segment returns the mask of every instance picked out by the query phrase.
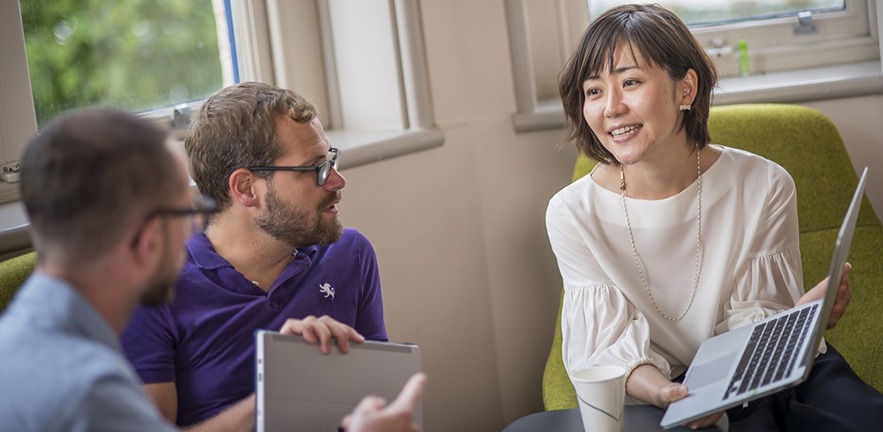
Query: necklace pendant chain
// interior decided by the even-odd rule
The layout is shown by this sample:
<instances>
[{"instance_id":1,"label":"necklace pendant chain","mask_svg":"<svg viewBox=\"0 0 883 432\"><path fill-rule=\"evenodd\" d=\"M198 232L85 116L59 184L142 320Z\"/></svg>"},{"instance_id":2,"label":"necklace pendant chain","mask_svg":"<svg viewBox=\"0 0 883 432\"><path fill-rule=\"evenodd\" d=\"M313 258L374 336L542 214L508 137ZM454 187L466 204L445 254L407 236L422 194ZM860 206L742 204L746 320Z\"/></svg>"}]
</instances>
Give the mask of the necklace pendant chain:
<instances>
[{"instance_id":1,"label":"necklace pendant chain","mask_svg":"<svg viewBox=\"0 0 883 432\"><path fill-rule=\"evenodd\" d=\"M624 193L626 186L624 175L624 170L621 165L620 186L620 190L624 192L621 193Z\"/></svg>"},{"instance_id":2,"label":"necklace pendant chain","mask_svg":"<svg viewBox=\"0 0 883 432\"><path fill-rule=\"evenodd\" d=\"M630 242L635 261L635 264L644 289L656 311L664 318L671 321L678 322L687 314L691 307L697 290L701 264L701 245L702 183L701 166L700 149L696 148L697 158L697 236L695 266L694 279L691 294L685 309L679 316L675 317L670 316L663 311L655 300L648 284L644 272L635 244L633 232L630 224L630 220L626 203L626 184L624 174L624 166L620 165L621 170L620 185L622 201L627 227Z\"/></svg>"}]
</instances>

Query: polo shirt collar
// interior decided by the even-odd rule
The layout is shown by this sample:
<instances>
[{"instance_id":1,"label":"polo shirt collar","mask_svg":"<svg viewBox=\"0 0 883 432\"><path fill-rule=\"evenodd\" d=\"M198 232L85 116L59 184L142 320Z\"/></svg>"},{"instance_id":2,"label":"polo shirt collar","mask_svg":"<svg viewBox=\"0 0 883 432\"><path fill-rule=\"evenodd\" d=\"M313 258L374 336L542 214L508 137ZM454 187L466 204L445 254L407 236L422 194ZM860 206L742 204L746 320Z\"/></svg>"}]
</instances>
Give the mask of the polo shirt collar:
<instances>
[{"instance_id":1,"label":"polo shirt collar","mask_svg":"<svg viewBox=\"0 0 883 432\"><path fill-rule=\"evenodd\" d=\"M211 242L203 232L192 236L186 245L192 262L199 267L206 270L214 270L223 267L232 267L232 265L223 257L216 252ZM318 250L318 246L313 245L297 249L293 251L295 258L291 261L296 261L304 257L314 257Z\"/></svg>"},{"instance_id":2,"label":"polo shirt collar","mask_svg":"<svg viewBox=\"0 0 883 432\"><path fill-rule=\"evenodd\" d=\"M206 270L215 270L222 267L233 267L230 263L216 252L211 242L203 232L192 236L186 245L192 262L199 267Z\"/></svg>"}]
</instances>

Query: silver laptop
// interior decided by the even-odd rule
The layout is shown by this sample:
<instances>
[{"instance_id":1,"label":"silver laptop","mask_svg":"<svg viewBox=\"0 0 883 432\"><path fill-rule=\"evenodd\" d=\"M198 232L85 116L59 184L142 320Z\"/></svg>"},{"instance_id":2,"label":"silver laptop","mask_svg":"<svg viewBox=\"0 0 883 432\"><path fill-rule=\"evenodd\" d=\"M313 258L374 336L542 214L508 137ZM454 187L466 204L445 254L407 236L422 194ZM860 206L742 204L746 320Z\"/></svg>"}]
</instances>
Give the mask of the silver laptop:
<instances>
[{"instance_id":1,"label":"silver laptop","mask_svg":"<svg viewBox=\"0 0 883 432\"><path fill-rule=\"evenodd\" d=\"M830 268L826 294L823 298L707 340L700 347L685 376L684 383L689 390L688 396L671 404L659 424L667 429L760 398L801 383L808 377L832 309L849 251L865 186L868 169L865 167L837 236Z\"/></svg>"},{"instance_id":2,"label":"silver laptop","mask_svg":"<svg viewBox=\"0 0 883 432\"><path fill-rule=\"evenodd\" d=\"M318 346L305 342L301 336L287 335L264 330L256 332L256 431L337 431L344 416L349 415L364 396L371 395L381 396L391 403L410 377L421 370L420 349L415 345L367 341L361 344L350 344L350 352L344 355L334 346L330 355L321 354ZM419 404L414 414L415 423L422 425L422 408Z\"/></svg>"}]
</instances>

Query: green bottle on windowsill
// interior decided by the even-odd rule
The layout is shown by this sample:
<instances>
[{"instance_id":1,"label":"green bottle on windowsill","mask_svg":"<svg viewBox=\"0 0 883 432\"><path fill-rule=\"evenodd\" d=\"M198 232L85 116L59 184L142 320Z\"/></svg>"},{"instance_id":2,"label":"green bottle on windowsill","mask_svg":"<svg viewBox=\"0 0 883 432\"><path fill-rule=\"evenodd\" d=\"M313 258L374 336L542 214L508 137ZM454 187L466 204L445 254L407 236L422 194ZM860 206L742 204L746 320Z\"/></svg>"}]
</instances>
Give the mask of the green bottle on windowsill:
<instances>
[{"instance_id":1,"label":"green bottle on windowsill","mask_svg":"<svg viewBox=\"0 0 883 432\"><path fill-rule=\"evenodd\" d=\"M740 76L745 77L750 76L749 58L748 53L747 41L741 38L738 42L739 64Z\"/></svg>"}]
</instances>

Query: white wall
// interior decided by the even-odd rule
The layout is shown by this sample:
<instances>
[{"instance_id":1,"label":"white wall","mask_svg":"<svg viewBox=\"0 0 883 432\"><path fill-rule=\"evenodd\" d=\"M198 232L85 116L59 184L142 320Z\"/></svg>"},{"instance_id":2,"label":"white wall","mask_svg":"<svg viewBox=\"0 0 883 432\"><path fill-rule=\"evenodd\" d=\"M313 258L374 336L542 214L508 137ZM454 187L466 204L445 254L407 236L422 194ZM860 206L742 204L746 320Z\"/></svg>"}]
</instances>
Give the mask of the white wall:
<instances>
[{"instance_id":1,"label":"white wall","mask_svg":"<svg viewBox=\"0 0 883 432\"><path fill-rule=\"evenodd\" d=\"M445 144L439 148L344 171L348 183L341 206L343 222L364 232L376 247L381 267L388 329L392 339L417 342L422 346L429 381L424 406L426 431L499 431L510 421L525 414L542 410L540 381L551 338L561 282L544 231L545 202L569 180L576 151L556 148L562 131L515 135L511 120L515 105L503 2L494 0L421 1L427 57L436 123L445 133Z\"/></svg>"},{"instance_id":2,"label":"white wall","mask_svg":"<svg viewBox=\"0 0 883 432\"><path fill-rule=\"evenodd\" d=\"M424 404L426 431L498 431L517 417L542 410L541 377L555 322L561 283L546 237L543 219L546 204L551 195L569 182L575 150L556 147L564 132L558 130L515 135L510 119L515 107L503 2L496 0L423 0L421 4L435 119L447 139L442 147L344 171L348 182L341 207L344 224L360 229L374 243L380 262L388 329L393 340L420 343L429 380ZM877 210L883 212L883 188L879 187L883 169L883 123L878 120L883 108L883 96L877 96L808 103L832 117L842 133L853 159L873 166L876 173L868 191Z\"/></svg>"}]
</instances>

